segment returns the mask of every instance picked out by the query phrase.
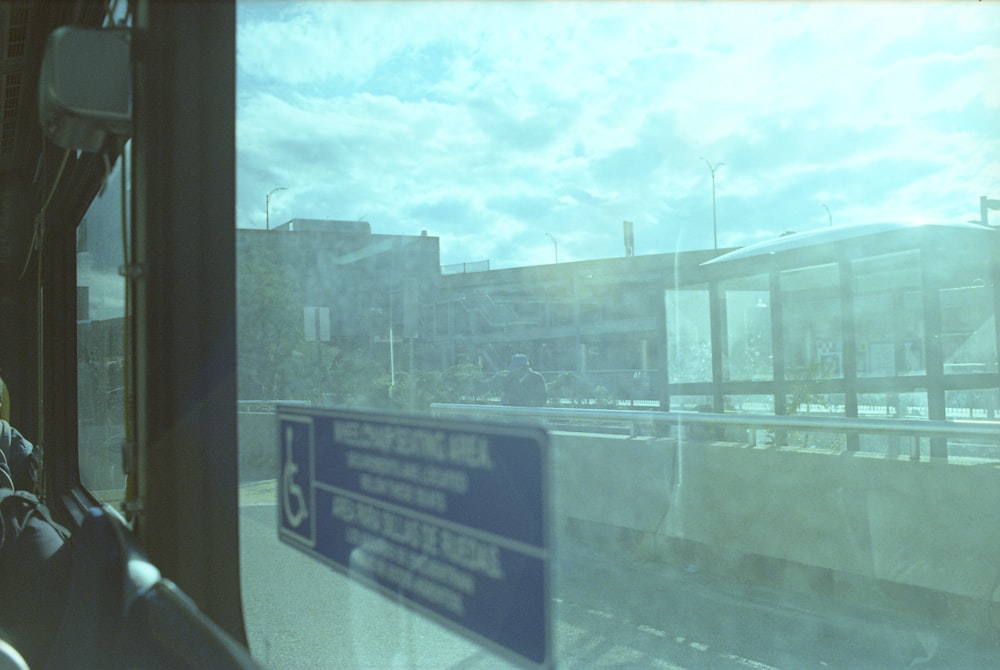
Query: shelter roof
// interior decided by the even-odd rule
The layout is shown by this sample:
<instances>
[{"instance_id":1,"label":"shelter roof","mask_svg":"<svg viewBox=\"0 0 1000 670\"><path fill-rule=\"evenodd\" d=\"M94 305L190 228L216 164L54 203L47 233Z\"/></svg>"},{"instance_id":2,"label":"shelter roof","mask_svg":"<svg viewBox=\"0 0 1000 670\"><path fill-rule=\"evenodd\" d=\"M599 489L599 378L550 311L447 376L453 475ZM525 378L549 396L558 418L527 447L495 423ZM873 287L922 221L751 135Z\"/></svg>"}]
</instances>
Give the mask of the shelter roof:
<instances>
[{"instance_id":1,"label":"shelter roof","mask_svg":"<svg viewBox=\"0 0 1000 670\"><path fill-rule=\"evenodd\" d=\"M912 222L896 221L841 225L788 234L772 239L748 245L704 262L701 266L709 266L762 256L774 255L800 249L846 243L879 234L908 231L919 229L948 229L958 231L993 231L991 227L973 223L945 222Z\"/></svg>"}]
</instances>

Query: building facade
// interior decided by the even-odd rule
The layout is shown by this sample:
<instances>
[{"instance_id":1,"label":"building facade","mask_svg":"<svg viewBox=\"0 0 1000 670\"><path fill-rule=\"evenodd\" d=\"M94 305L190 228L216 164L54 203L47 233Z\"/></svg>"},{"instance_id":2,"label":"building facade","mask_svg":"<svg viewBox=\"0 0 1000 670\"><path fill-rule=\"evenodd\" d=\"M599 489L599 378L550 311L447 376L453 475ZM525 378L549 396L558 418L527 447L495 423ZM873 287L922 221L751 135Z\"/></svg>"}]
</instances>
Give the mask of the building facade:
<instances>
[{"instance_id":1,"label":"building facade","mask_svg":"<svg viewBox=\"0 0 1000 670\"><path fill-rule=\"evenodd\" d=\"M503 373L512 354L523 353L548 380L551 402L597 402L606 406L638 405L663 409L834 416L995 419L1000 408L997 328L999 259L996 229L974 224L874 224L834 227L788 235L745 248L634 256L485 271L441 274L437 237L372 234L367 223L293 220L271 231L239 230L241 313L251 326L240 328L246 372L240 384L244 397L295 395L339 396L328 389L378 378L392 388L404 377L412 391L421 375L440 386L442 372L459 366L484 381ZM853 435L841 447L862 449L864 436ZM946 448L940 441L930 445L932 455L944 455ZM476 395L495 399L487 383ZM424 394L420 397L449 401L447 396ZM300 262L288 266L289 253Z\"/></svg>"}]
</instances>

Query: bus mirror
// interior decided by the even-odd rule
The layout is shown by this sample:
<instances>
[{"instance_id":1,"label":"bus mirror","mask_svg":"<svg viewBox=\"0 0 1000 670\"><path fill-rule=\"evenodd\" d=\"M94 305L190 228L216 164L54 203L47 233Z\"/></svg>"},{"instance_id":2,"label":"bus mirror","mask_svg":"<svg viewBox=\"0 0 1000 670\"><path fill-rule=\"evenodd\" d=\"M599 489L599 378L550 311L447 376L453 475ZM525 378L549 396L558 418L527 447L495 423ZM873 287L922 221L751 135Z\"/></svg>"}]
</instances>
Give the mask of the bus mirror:
<instances>
[{"instance_id":1,"label":"bus mirror","mask_svg":"<svg viewBox=\"0 0 1000 670\"><path fill-rule=\"evenodd\" d=\"M39 85L39 118L44 134L60 147L94 153L100 153L110 135L126 139L131 131L130 66L129 61L129 34L127 30L110 29L104 30L65 26L53 31L48 38L43 56Z\"/></svg>"}]
</instances>

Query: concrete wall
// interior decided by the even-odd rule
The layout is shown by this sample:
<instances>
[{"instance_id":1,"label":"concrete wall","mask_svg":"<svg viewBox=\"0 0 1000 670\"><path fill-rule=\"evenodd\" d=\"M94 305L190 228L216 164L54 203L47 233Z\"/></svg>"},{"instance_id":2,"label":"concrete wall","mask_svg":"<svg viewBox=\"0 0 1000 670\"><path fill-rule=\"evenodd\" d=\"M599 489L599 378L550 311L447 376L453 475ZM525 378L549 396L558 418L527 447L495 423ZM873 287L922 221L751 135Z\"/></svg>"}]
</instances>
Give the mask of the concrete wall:
<instances>
[{"instance_id":1,"label":"concrete wall","mask_svg":"<svg viewBox=\"0 0 1000 670\"><path fill-rule=\"evenodd\" d=\"M239 482L244 483L278 478L278 461L276 435L276 413L253 413L241 412L238 416L239 466Z\"/></svg>"},{"instance_id":2,"label":"concrete wall","mask_svg":"<svg viewBox=\"0 0 1000 670\"><path fill-rule=\"evenodd\" d=\"M683 444L673 439L553 432L551 465L556 542L586 542L613 555L632 552L713 573L723 578L812 592L828 597L902 609L970 632L983 632L988 626L991 607L1000 612L1000 589L994 592L1000 569L1000 463L916 462L856 452L833 453L817 449L765 448L727 443ZM277 477L273 414L239 414L241 482Z\"/></svg>"},{"instance_id":3,"label":"concrete wall","mask_svg":"<svg viewBox=\"0 0 1000 670\"><path fill-rule=\"evenodd\" d=\"M1000 606L1000 596L994 590L1000 569L1000 463L915 462L854 452L832 453L821 450L757 448L726 443L683 445L672 439L618 437L556 433L553 452L555 521L566 542L584 537L612 551L633 550L742 581L761 583L901 609L967 630L987 627L990 608Z\"/></svg>"}]
</instances>

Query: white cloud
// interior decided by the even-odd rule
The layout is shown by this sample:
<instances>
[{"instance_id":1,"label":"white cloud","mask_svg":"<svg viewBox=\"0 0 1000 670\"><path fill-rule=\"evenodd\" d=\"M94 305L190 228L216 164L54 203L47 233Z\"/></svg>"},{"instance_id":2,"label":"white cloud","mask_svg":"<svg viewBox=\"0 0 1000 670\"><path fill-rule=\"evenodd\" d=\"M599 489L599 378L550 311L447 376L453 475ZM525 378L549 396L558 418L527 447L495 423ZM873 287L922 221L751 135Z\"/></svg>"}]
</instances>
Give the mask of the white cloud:
<instances>
[{"instance_id":1,"label":"white cloud","mask_svg":"<svg viewBox=\"0 0 1000 670\"><path fill-rule=\"evenodd\" d=\"M995 147L1000 93L991 83L1000 69L1000 39L988 29L1000 19L998 7L941 3L352 3L311 1L299 4L240 2L238 42L239 225L262 226L264 193L279 185L289 189L271 204L274 217L354 218L367 214L376 232L428 231L441 236L442 263L504 257L503 263L549 262L552 241L539 231L549 231L560 240L560 260L617 254L622 219L636 221L638 253L709 245L703 222L711 219L708 172L699 155L728 164L719 173L720 241L744 241L785 231L789 212L809 212L808 219L827 220L815 194L826 193L838 216L892 214L906 202L932 213L976 212L979 203L965 193L1000 189ZM722 213L755 213L724 235Z\"/></svg>"}]
</instances>

